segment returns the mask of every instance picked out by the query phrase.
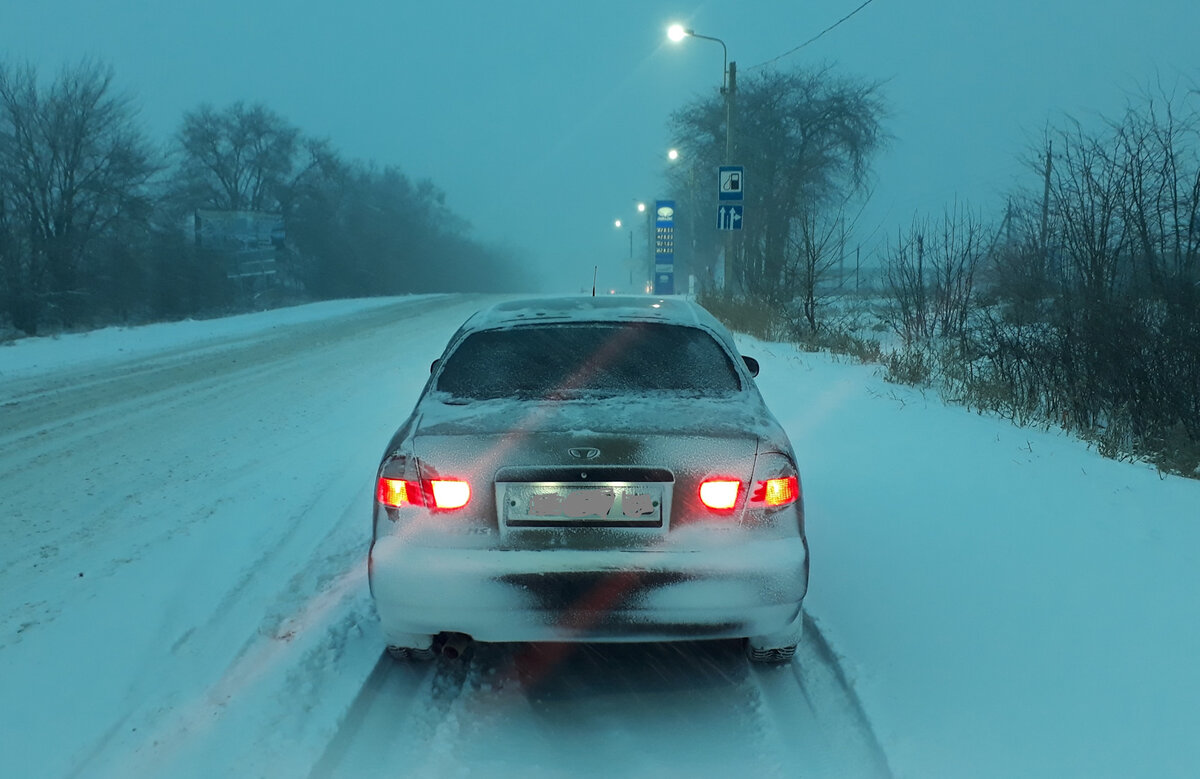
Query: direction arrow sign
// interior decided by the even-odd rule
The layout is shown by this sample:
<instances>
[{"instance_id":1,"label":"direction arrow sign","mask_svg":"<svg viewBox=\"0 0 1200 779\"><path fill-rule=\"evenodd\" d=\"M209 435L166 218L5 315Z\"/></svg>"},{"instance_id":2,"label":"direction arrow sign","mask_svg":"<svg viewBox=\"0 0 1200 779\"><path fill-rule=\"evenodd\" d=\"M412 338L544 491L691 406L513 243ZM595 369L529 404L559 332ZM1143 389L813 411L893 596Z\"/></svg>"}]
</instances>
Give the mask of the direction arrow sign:
<instances>
[{"instance_id":1,"label":"direction arrow sign","mask_svg":"<svg viewBox=\"0 0 1200 779\"><path fill-rule=\"evenodd\" d=\"M723 201L742 201L744 197L744 166L720 166L718 170L719 176L718 200Z\"/></svg>"},{"instance_id":2,"label":"direction arrow sign","mask_svg":"<svg viewBox=\"0 0 1200 779\"><path fill-rule=\"evenodd\" d=\"M743 212L744 206L740 205L724 205L718 207L717 214L717 230L741 230L742 226Z\"/></svg>"}]
</instances>

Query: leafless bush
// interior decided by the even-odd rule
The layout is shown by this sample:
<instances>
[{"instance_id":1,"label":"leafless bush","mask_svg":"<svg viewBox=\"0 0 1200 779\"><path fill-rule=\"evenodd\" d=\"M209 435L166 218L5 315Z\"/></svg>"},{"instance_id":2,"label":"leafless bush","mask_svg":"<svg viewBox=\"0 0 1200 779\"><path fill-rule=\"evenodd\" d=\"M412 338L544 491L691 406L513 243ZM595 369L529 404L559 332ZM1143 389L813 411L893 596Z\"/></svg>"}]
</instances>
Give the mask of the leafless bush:
<instances>
[{"instance_id":1,"label":"leafless bush","mask_svg":"<svg viewBox=\"0 0 1200 779\"><path fill-rule=\"evenodd\" d=\"M985 273L980 272L977 223L946 217L939 226L917 220L890 251L888 279L892 294L891 324L908 346L888 358L888 377L917 384L933 380L966 403L1019 421L1059 425L1092 440L1106 456L1145 459L1173 472L1200 477L1200 114L1193 94L1191 106L1171 95L1144 98L1101 132L1090 132L1074 121L1049 135L1037 156L1038 193L1011 199Z\"/></svg>"},{"instance_id":2,"label":"leafless bush","mask_svg":"<svg viewBox=\"0 0 1200 779\"><path fill-rule=\"evenodd\" d=\"M916 219L907 232L899 235L896 244L889 249L886 274L889 293L892 303L890 320L894 330L908 343L936 338L961 338L973 308L976 276L987 251L985 231L981 218L957 203L938 220Z\"/></svg>"}]
</instances>

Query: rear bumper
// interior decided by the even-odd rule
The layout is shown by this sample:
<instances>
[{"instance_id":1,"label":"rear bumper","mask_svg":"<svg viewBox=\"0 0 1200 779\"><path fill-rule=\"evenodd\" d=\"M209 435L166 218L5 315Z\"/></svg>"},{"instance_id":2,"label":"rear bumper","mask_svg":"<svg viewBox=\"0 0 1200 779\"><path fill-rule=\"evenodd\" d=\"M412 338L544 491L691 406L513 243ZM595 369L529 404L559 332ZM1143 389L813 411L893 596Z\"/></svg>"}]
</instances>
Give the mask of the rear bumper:
<instances>
[{"instance_id":1,"label":"rear bumper","mask_svg":"<svg viewBox=\"0 0 1200 779\"><path fill-rule=\"evenodd\" d=\"M370 557L371 588L387 641L403 645L413 637L448 632L465 633L480 641L651 641L728 638L774 634L796 625L807 588L808 554L803 538L757 541L695 551L666 550L608 551L567 550L517 551L430 548L411 545L399 536L383 536L372 545Z\"/></svg>"}]
</instances>

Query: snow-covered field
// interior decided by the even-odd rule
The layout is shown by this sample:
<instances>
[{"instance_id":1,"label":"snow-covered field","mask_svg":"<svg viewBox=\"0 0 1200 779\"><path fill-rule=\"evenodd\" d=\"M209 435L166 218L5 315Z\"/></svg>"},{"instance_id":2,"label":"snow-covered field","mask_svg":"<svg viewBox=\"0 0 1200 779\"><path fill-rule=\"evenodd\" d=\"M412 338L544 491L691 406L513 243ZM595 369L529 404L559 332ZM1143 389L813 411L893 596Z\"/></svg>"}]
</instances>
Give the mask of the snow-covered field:
<instances>
[{"instance_id":1,"label":"snow-covered field","mask_svg":"<svg viewBox=\"0 0 1200 779\"><path fill-rule=\"evenodd\" d=\"M203 323L192 322L17 342L0 350L0 776L556 775L573 766L589 774L852 776L887 772L903 777L1200 776L1200 482L1160 476L1151 468L1107 461L1068 436L1011 426L880 380L876 370L782 345L738 339L762 364L759 385L797 447L805 486L813 575L808 608L817 629L791 669L751 669L727 645L592 648L552 661L529 647L482 647L469 662L408 668L382 660L363 573L373 469L388 435L408 411L449 334L486 298L457 296L326 303Z\"/></svg>"}]
</instances>

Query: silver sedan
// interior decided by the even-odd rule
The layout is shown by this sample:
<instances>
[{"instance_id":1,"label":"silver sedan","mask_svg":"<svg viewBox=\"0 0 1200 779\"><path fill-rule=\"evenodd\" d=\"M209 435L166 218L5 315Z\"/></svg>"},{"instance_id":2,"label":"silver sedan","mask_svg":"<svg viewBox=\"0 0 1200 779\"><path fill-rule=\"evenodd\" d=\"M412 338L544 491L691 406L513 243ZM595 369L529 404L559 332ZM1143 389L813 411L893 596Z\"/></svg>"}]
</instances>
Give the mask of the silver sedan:
<instances>
[{"instance_id":1,"label":"silver sedan","mask_svg":"<svg viewBox=\"0 0 1200 779\"><path fill-rule=\"evenodd\" d=\"M506 302L475 315L450 339L412 413L390 440L378 470L369 566L370 585L389 650L397 658L428 658L438 650L454 655L469 641L655 641L744 638L750 658L767 663L789 661L802 634L802 604L808 584L808 557L800 483L793 448L754 385L757 362L739 355L728 331L700 306L678 299L607 296Z\"/></svg>"}]
</instances>

